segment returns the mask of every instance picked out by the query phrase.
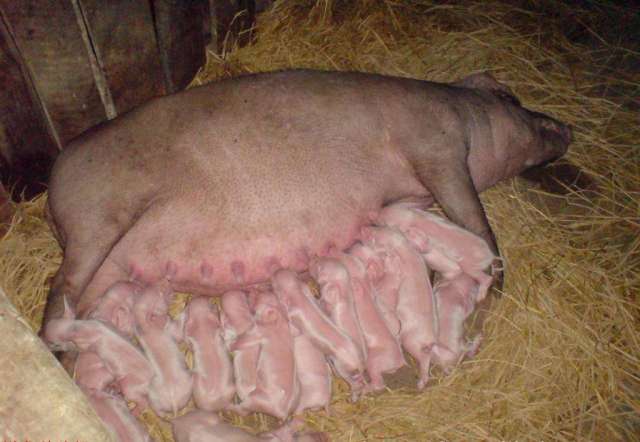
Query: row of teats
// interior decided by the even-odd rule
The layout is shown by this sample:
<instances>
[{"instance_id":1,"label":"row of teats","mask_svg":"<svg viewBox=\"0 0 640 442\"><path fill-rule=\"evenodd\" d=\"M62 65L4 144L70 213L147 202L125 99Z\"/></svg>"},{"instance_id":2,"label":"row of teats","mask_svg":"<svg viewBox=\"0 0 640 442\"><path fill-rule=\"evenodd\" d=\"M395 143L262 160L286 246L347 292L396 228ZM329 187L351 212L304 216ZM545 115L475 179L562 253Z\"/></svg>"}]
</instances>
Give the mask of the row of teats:
<instances>
[{"instance_id":1,"label":"row of teats","mask_svg":"<svg viewBox=\"0 0 640 442\"><path fill-rule=\"evenodd\" d=\"M192 299L181 314L174 319L168 315L171 290L157 286L143 288L131 283L117 283L105 295L87 320L75 320L72 314L48 324L46 339L62 349L81 351L76 363L76 382L84 389L102 420L124 440L148 440L146 433L127 408L125 400L135 403L134 415L149 404L159 415L174 416L192 399L197 408L208 411L231 410L240 413L263 412L284 420L307 409L327 408L331 398L332 372L349 383L354 401L362 394L385 388L383 376L407 364L403 350L415 359L418 369L418 389L426 385L432 361L449 370L462 356L476 350L478 339L468 342L464 338L463 323L488 290L492 278L483 272L495 259L484 240L432 214L400 203L383 209L375 226L363 228L361 241L347 251L312 260L309 270L319 288L319 296L294 272L284 269L274 273L269 289L225 292L218 305L203 297ZM194 359L189 369L178 344L186 341ZM430 268L439 274L432 289Z\"/></svg>"}]
</instances>

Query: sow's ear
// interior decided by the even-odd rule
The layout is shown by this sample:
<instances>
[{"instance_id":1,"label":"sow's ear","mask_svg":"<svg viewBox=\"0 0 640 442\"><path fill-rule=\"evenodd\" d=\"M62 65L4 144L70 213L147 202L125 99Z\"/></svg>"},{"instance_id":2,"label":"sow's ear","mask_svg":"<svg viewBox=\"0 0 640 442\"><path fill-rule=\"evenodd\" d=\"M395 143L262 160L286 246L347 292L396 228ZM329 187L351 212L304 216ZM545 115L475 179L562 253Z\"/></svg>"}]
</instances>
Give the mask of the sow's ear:
<instances>
[{"instance_id":1,"label":"sow's ear","mask_svg":"<svg viewBox=\"0 0 640 442\"><path fill-rule=\"evenodd\" d=\"M487 72L482 72L484 73L473 74L453 83L456 86L469 88L486 90L491 92L499 98L509 101L513 104L519 106L520 102L508 86L498 82L494 77Z\"/></svg>"}]
</instances>

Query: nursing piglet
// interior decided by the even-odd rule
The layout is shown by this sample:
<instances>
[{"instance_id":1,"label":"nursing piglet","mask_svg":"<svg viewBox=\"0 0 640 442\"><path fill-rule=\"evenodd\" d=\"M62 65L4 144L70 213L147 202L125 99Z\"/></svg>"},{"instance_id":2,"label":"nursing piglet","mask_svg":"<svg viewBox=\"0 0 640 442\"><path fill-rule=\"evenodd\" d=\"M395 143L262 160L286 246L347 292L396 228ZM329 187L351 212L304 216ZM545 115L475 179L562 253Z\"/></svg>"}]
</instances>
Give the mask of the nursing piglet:
<instances>
[{"instance_id":1,"label":"nursing piglet","mask_svg":"<svg viewBox=\"0 0 640 442\"><path fill-rule=\"evenodd\" d=\"M270 292L259 292L255 298L255 325L236 340L229 350L235 351L257 346L261 350L258 362L256 387L239 406L240 409L266 413L283 420L296 408L300 392L293 352L293 341L285 308L280 303L274 294Z\"/></svg>"},{"instance_id":2,"label":"nursing piglet","mask_svg":"<svg viewBox=\"0 0 640 442\"><path fill-rule=\"evenodd\" d=\"M138 408L145 408L150 384L154 374L153 370L149 362L139 350L128 340L106 323L96 320L76 320L70 317L70 312L66 309L63 318L50 321L46 326L45 339L56 347L73 350L96 353L110 373L115 377L115 383L126 399L135 402Z\"/></svg>"},{"instance_id":3,"label":"nursing piglet","mask_svg":"<svg viewBox=\"0 0 640 442\"><path fill-rule=\"evenodd\" d=\"M452 279L442 279L435 284L434 292L438 313L439 326L437 343L433 349L434 358L447 372L464 355L475 353L480 342L480 336L473 339L469 344L464 341L464 322L474 310L475 301L477 297L478 285L472 278L463 273Z\"/></svg>"},{"instance_id":4,"label":"nursing piglet","mask_svg":"<svg viewBox=\"0 0 640 442\"><path fill-rule=\"evenodd\" d=\"M320 305L334 324L353 341L359 352L359 358L366 361L367 357L365 340L361 326L357 316L349 273L346 267L336 258L319 258L311 262L309 270L312 276L320 286Z\"/></svg>"},{"instance_id":5,"label":"nursing piglet","mask_svg":"<svg viewBox=\"0 0 640 442\"><path fill-rule=\"evenodd\" d=\"M115 394L104 391L116 379L97 354L93 352L81 352L76 359L75 368L75 380L87 397L96 412L104 424L117 438L121 442L135 442L152 441L148 433L131 413L123 399Z\"/></svg>"},{"instance_id":6,"label":"nursing piglet","mask_svg":"<svg viewBox=\"0 0 640 442\"><path fill-rule=\"evenodd\" d=\"M350 276L350 282L357 315L363 331L368 355L366 362L367 371L370 378L370 385L368 389L375 391L383 389L385 385L382 374L392 373L406 364L399 342L387 327L383 318L374 300L373 295L374 288L369 280L365 266L359 259L352 255L342 253L339 260L344 264Z\"/></svg>"},{"instance_id":7,"label":"nursing piglet","mask_svg":"<svg viewBox=\"0 0 640 442\"><path fill-rule=\"evenodd\" d=\"M418 249L422 253L427 264L431 269L440 273L447 279L453 279L461 273L465 273L474 279L478 284L477 301L481 301L485 297L493 279L483 271L491 266L496 257L486 241L480 237L442 218L405 203L398 203L385 207L380 213L377 222L400 230Z\"/></svg>"},{"instance_id":8,"label":"nursing piglet","mask_svg":"<svg viewBox=\"0 0 640 442\"><path fill-rule=\"evenodd\" d=\"M305 333L298 330L292 330L294 337L294 356L297 376L300 386L300 396L298 405L294 413L298 414L308 409L316 409L323 408L327 409L331 399L332 387L332 380L331 371L323 353L315 346L310 338Z\"/></svg>"},{"instance_id":9,"label":"nursing piglet","mask_svg":"<svg viewBox=\"0 0 640 442\"><path fill-rule=\"evenodd\" d=\"M349 254L355 256L365 265L368 277L373 287L372 294L387 327L395 338L399 339L400 330L401 326L396 311L398 300L398 294L402 279L401 263L396 255L383 252L378 254L369 246L361 243L357 243L350 249Z\"/></svg>"},{"instance_id":10,"label":"nursing piglet","mask_svg":"<svg viewBox=\"0 0 640 442\"><path fill-rule=\"evenodd\" d=\"M182 330L177 330L177 323L173 323L168 314L168 304L165 298L165 294L158 287L148 286L138 297L134 307L134 313L136 320L136 336L145 354L149 360L154 373L149 390L149 398L152 408L159 413L175 413L186 405L191 396L193 383L192 377L185 363L184 358L178 347L177 340L182 338Z\"/></svg>"},{"instance_id":11,"label":"nursing piglet","mask_svg":"<svg viewBox=\"0 0 640 442\"><path fill-rule=\"evenodd\" d=\"M193 370L193 395L196 406L202 410L215 411L225 408L231 404L235 393L235 387L233 375L233 366L226 349L224 342L217 308L209 302L209 298L198 297L191 300L186 309L186 318L184 330L186 340L192 350L194 363Z\"/></svg>"},{"instance_id":12,"label":"nursing piglet","mask_svg":"<svg viewBox=\"0 0 640 442\"><path fill-rule=\"evenodd\" d=\"M383 253L395 254L401 263L402 281L398 293L397 313L401 324L400 339L405 350L412 355L418 364L419 372L418 388L422 389L428 380L430 364L432 356L432 348L436 341L437 325L433 300L433 294L428 271L420 254L410 242L398 231L384 227L367 227L362 230L362 234L365 240L369 242L376 251Z\"/></svg>"},{"instance_id":13,"label":"nursing piglet","mask_svg":"<svg viewBox=\"0 0 640 442\"><path fill-rule=\"evenodd\" d=\"M245 333L254 326L254 318L249 306L246 294L240 291L230 291L223 294L221 298L221 312L220 316L225 344L229 349L237 338ZM260 350L260 346L255 346L237 350L233 354L233 371L235 382L236 393L240 402L246 401L250 393L256 388L257 370L258 361Z\"/></svg>"},{"instance_id":14,"label":"nursing piglet","mask_svg":"<svg viewBox=\"0 0 640 442\"><path fill-rule=\"evenodd\" d=\"M338 374L350 384L353 399L357 398L365 386L365 380L363 374L365 367L365 361L361 358L359 350L352 340L337 328L318 306L308 286L299 280L295 272L288 270L280 270L273 275L272 280L273 288L280 301L286 307L291 324L309 337L316 347L328 357Z\"/></svg>"}]
</instances>

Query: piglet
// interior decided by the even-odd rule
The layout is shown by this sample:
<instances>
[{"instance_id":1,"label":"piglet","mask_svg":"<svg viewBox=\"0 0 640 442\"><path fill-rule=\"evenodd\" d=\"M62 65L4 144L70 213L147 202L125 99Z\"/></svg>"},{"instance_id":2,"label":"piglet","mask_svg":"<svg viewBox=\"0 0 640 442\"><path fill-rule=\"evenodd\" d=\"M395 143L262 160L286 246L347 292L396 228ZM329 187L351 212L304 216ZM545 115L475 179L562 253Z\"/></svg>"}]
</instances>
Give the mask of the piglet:
<instances>
[{"instance_id":1,"label":"piglet","mask_svg":"<svg viewBox=\"0 0 640 442\"><path fill-rule=\"evenodd\" d=\"M339 260L344 264L350 276L350 282L356 310L364 335L368 356L366 363L367 371L370 378L370 385L368 389L375 391L383 389L385 385L382 374L392 373L406 364L399 342L387 327L378 307L375 302L373 296L374 289L370 281L364 264L353 255L342 253Z\"/></svg>"},{"instance_id":2,"label":"piglet","mask_svg":"<svg viewBox=\"0 0 640 442\"><path fill-rule=\"evenodd\" d=\"M129 282L117 282L108 289L88 317L90 319L97 319L113 325L120 333L129 338L133 336L135 324L133 313L133 308L135 301L135 297L139 294L141 287L136 284Z\"/></svg>"},{"instance_id":3,"label":"piglet","mask_svg":"<svg viewBox=\"0 0 640 442\"><path fill-rule=\"evenodd\" d=\"M399 340L400 328L400 322L396 312L398 300L398 294L402 280L401 264L396 254L390 254L385 252L377 253L367 244L357 243L350 249L349 254L355 256L365 265L368 277L373 287L372 293L381 315L387 327L394 337Z\"/></svg>"},{"instance_id":4,"label":"piglet","mask_svg":"<svg viewBox=\"0 0 640 442\"><path fill-rule=\"evenodd\" d=\"M221 298L221 312L220 316L225 344L229 349L237 338L245 333L254 326L254 319L245 293L240 291L230 291L223 294ZM260 346L254 346L235 351L233 354L233 371L235 382L236 393L240 402L246 401L251 392L256 388L257 371L258 361L260 350Z\"/></svg>"},{"instance_id":5,"label":"piglet","mask_svg":"<svg viewBox=\"0 0 640 442\"><path fill-rule=\"evenodd\" d=\"M296 369L293 351L293 341L285 308L280 303L272 292L258 292L255 298L255 325L236 340L229 350L235 351L257 346L260 350L257 369L256 387L239 406L240 409L266 413L283 420L296 408L299 398L300 388L296 373Z\"/></svg>"},{"instance_id":6,"label":"piglet","mask_svg":"<svg viewBox=\"0 0 640 442\"><path fill-rule=\"evenodd\" d=\"M281 302L286 308L293 327L309 336L314 345L328 357L339 375L349 383L352 390L352 398L355 399L361 394L365 387L365 380L363 375L365 368L365 361L361 358L361 353L353 341L336 327L316 303L308 286L299 280L295 272L283 269L276 272L272 278L273 289Z\"/></svg>"},{"instance_id":7,"label":"piglet","mask_svg":"<svg viewBox=\"0 0 640 442\"><path fill-rule=\"evenodd\" d=\"M480 342L480 335L473 339L469 344L464 341L464 322L473 311L477 297L478 285L472 278L463 273L452 279L442 279L435 284L434 293L438 312L439 328L437 342L433 349L434 360L448 372L462 356L475 354Z\"/></svg>"},{"instance_id":8,"label":"piglet","mask_svg":"<svg viewBox=\"0 0 640 442\"><path fill-rule=\"evenodd\" d=\"M217 308L209 302L209 298L198 297L191 300L186 309L186 318L184 330L186 340L192 350L194 362L193 373L193 395L196 406L202 410L215 411L226 408L231 404L235 394L235 387L233 375L233 366L226 349L224 342Z\"/></svg>"},{"instance_id":9,"label":"piglet","mask_svg":"<svg viewBox=\"0 0 640 442\"><path fill-rule=\"evenodd\" d=\"M130 412L124 400L116 394L104 391L116 379L96 353L87 351L79 354L75 363L75 380L87 397L96 412L106 427L115 435L117 440L121 442L134 442L151 441L149 434Z\"/></svg>"},{"instance_id":10,"label":"piglet","mask_svg":"<svg viewBox=\"0 0 640 442\"><path fill-rule=\"evenodd\" d=\"M480 237L444 219L406 203L400 203L387 206L380 212L377 223L398 229L403 232L412 243L422 253L427 264L431 269L440 273L447 279L452 279L461 273L465 273L474 279L479 285L477 295L478 301L484 299L492 281L492 277L483 272L495 261L496 257L486 241Z\"/></svg>"},{"instance_id":11,"label":"piglet","mask_svg":"<svg viewBox=\"0 0 640 442\"><path fill-rule=\"evenodd\" d=\"M76 320L71 317L72 313L66 308L63 318L53 320L48 323L45 332L45 339L55 347L96 353L109 371L115 378L115 382L126 399L135 402L137 406L136 410L146 407L149 388L154 372L149 362L139 350L128 340L110 326L100 320Z\"/></svg>"},{"instance_id":12,"label":"piglet","mask_svg":"<svg viewBox=\"0 0 640 442\"><path fill-rule=\"evenodd\" d=\"M309 271L320 287L320 305L328 316L336 326L340 330L354 342L359 353L359 358L366 361L367 355L365 340L361 326L356 313L349 273L344 265L337 259L324 257L313 260L310 265Z\"/></svg>"},{"instance_id":13,"label":"piglet","mask_svg":"<svg viewBox=\"0 0 640 442\"><path fill-rule=\"evenodd\" d=\"M177 322L173 323L168 314L168 304L166 298L167 294L157 286L150 286L145 288L137 298L134 308L134 313L136 321L136 336L145 354L149 360L154 373L149 390L149 398L152 408L158 413L175 413L186 405L191 396L193 383L192 377L185 363L183 355L179 349L177 341L182 338L182 331Z\"/></svg>"},{"instance_id":14,"label":"piglet","mask_svg":"<svg viewBox=\"0 0 640 442\"><path fill-rule=\"evenodd\" d=\"M412 245L399 231L384 227L368 227L363 229L362 234L365 240L369 242L376 251L396 255L402 264L401 268L393 270L402 272L402 281L398 294L397 312L401 325L400 336L403 348L414 357L419 367L419 375L418 388L422 389L428 380L430 364L432 356L432 348L436 341L437 325L433 300L432 288L429 277L428 271L420 254Z\"/></svg>"},{"instance_id":15,"label":"piglet","mask_svg":"<svg viewBox=\"0 0 640 442\"><path fill-rule=\"evenodd\" d=\"M273 432L256 435L252 435L246 431L226 423L215 414L196 410L172 420L172 428L175 442L328 442L328 438L322 433L295 434L293 429L286 426L282 429Z\"/></svg>"},{"instance_id":16,"label":"piglet","mask_svg":"<svg viewBox=\"0 0 640 442\"><path fill-rule=\"evenodd\" d=\"M332 380L330 368L323 353L315 346L310 338L304 333L300 331L294 331L294 356L296 368L296 372L300 386L300 397L298 405L294 413L298 414L308 409L314 409L323 408L327 409L331 398Z\"/></svg>"}]
</instances>

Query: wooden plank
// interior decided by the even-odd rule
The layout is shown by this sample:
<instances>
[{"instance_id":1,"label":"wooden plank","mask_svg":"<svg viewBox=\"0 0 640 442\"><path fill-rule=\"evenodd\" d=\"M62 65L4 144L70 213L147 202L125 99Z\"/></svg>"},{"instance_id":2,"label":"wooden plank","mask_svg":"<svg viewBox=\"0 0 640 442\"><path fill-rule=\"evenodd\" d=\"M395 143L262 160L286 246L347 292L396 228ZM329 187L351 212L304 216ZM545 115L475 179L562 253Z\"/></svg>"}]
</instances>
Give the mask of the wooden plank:
<instances>
[{"instance_id":1,"label":"wooden plank","mask_svg":"<svg viewBox=\"0 0 640 442\"><path fill-rule=\"evenodd\" d=\"M0 15L0 181L11 191L16 201L22 195L29 199L45 189L51 166L60 149L48 124L45 114L39 103L37 95L21 62L20 56L4 21Z\"/></svg>"},{"instance_id":2,"label":"wooden plank","mask_svg":"<svg viewBox=\"0 0 640 442\"><path fill-rule=\"evenodd\" d=\"M0 6L19 50L28 68L39 96L42 101L56 131L63 144L88 128L106 119L106 113L96 85L89 55L72 3L68 0L54 2L45 0L0 0Z\"/></svg>"},{"instance_id":3,"label":"wooden plank","mask_svg":"<svg viewBox=\"0 0 640 442\"><path fill-rule=\"evenodd\" d=\"M121 114L153 97L165 94L164 81L160 62L158 58L158 48L154 28L152 12L148 2L125 0L80 0L79 5L84 18L92 45L97 57L97 61L103 73L117 113Z\"/></svg>"},{"instance_id":4,"label":"wooden plank","mask_svg":"<svg viewBox=\"0 0 640 442\"><path fill-rule=\"evenodd\" d=\"M209 0L153 0L153 5L158 42L166 86L169 93L177 92L188 85L205 61L205 48L208 40L210 21Z\"/></svg>"},{"instance_id":5,"label":"wooden plank","mask_svg":"<svg viewBox=\"0 0 640 442\"><path fill-rule=\"evenodd\" d=\"M0 398L0 434L4 441L81 441L114 442L116 438L107 431L85 397L55 358L9 300L4 291L0 287L0 352L3 356L3 362L0 366Z\"/></svg>"}]
</instances>

